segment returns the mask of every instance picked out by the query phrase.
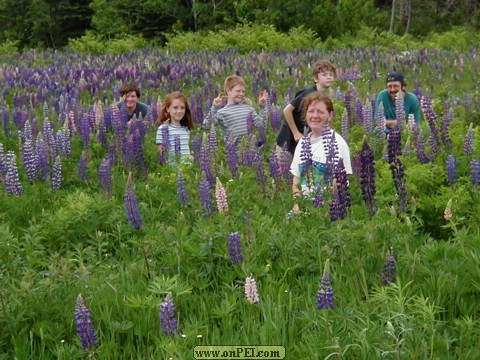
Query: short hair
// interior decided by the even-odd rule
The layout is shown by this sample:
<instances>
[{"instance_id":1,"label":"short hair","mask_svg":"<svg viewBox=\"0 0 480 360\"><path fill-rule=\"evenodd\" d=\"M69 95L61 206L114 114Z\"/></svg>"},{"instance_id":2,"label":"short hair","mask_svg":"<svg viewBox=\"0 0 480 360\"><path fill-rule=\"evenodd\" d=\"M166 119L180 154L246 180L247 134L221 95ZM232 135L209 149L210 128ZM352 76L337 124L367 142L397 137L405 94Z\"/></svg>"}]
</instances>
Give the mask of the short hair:
<instances>
[{"instance_id":1,"label":"short hair","mask_svg":"<svg viewBox=\"0 0 480 360\"><path fill-rule=\"evenodd\" d=\"M406 83L404 79L404 75L401 73L397 71L392 71L387 74L386 83L390 82L394 82L396 81L400 82L402 86L406 86Z\"/></svg>"},{"instance_id":2,"label":"short hair","mask_svg":"<svg viewBox=\"0 0 480 360\"><path fill-rule=\"evenodd\" d=\"M229 91L230 90L234 87L238 85L245 86L245 82L244 79L239 76L235 75L231 76L228 76L225 80L224 84L224 88L225 92Z\"/></svg>"},{"instance_id":3,"label":"short hair","mask_svg":"<svg viewBox=\"0 0 480 360\"><path fill-rule=\"evenodd\" d=\"M322 60L317 62L312 66L312 74L314 77L318 74L323 71L330 71L334 73L332 74L336 74L336 67L330 62L326 60Z\"/></svg>"},{"instance_id":4,"label":"short hair","mask_svg":"<svg viewBox=\"0 0 480 360\"><path fill-rule=\"evenodd\" d=\"M123 85L120 89L119 93L123 96L129 93L130 92L135 91L136 94L139 99L141 94L140 91L140 89L136 85L132 83L130 83Z\"/></svg>"},{"instance_id":5,"label":"short hair","mask_svg":"<svg viewBox=\"0 0 480 360\"><path fill-rule=\"evenodd\" d=\"M159 114L159 118L155 121L155 126L158 127L170 117L169 113L167 112L167 108L171 106L172 102L176 99L183 101L185 108L185 113L183 118L181 119L180 124L185 127L186 127L190 130L194 129L194 125L192 117L190 108L186 96L180 92L176 91L167 95L163 103Z\"/></svg>"},{"instance_id":6,"label":"short hair","mask_svg":"<svg viewBox=\"0 0 480 360\"><path fill-rule=\"evenodd\" d=\"M315 91L305 96L302 102L302 117L305 122L305 120L308 107L314 103L319 102L323 102L326 106L328 112L333 112L334 110L333 101L327 96L317 91Z\"/></svg>"}]
</instances>

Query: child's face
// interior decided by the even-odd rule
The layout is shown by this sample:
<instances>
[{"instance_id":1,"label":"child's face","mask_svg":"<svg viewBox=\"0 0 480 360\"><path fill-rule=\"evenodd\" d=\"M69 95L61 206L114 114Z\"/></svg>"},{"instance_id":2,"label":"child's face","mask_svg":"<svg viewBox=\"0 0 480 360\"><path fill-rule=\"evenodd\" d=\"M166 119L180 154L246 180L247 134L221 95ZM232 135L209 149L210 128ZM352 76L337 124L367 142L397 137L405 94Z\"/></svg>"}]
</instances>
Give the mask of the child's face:
<instances>
[{"instance_id":1,"label":"child's face","mask_svg":"<svg viewBox=\"0 0 480 360\"><path fill-rule=\"evenodd\" d=\"M323 88L329 88L332 86L335 79L335 75L332 71L328 70L321 70L319 73L314 76L314 81L315 83Z\"/></svg>"},{"instance_id":2,"label":"child's face","mask_svg":"<svg viewBox=\"0 0 480 360\"><path fill-rule=\"evenodd\" d=\"M239 104L240 103L244 100L245 96L245 86L241 85L237 85L235 86L229 90L227 90L228 100L231 103Z\"/></svg>"},{"instance_id":3,"label":"child's face","mask_svg":"<svg viewBox=\"0 0 480 360\"><path fill-rule=\"evenodd\" d=\"M170 105L166 110L169 114L170 120L174 122L179 122L183 119L186 110L185 105L183 101L179 99L174 99Z\"/></svg>"},{"instance_id":4,"label":"child's face","mask_svg":"<svg viewBox=\"0 0 480 360\"><path fill-rule=\"evenodd\" d=\"M124 95L124 102L126 107L131 109L135 109L136 105L139 100L137 96L135 91L131 91Z\"/></svg>"},{"instance_id":5,"label":"child's face","mask_svg":"<svg viewBox=\"0 0 480 360\"><path fill-rule=\"evenodd\" d=\"M321 134L323 129L324 125L329 123L333 115L333 114L329 112L325 103L320 101L315 101L309 105L306 111L305 117L308 125L314 134Z\"/></svg>"}]
</instances>

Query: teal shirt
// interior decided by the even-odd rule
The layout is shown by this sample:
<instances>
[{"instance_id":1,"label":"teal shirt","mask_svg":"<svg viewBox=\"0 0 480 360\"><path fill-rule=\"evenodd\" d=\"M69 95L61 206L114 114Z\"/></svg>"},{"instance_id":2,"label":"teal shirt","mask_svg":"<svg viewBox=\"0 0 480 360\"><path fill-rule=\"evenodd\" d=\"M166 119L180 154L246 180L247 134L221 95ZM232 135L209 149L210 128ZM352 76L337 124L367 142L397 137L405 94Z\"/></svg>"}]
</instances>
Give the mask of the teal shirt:
<instances>
[{"instance_id":1,"label":"teal shirt","mask_svg":"<svg viewBox=\"0 0 480 360\"><path fill-rule=\"evenodd\" d=\"M374 118L377 119L377 115L379 106L383 102L384 111L384 115L386 119L392 120L396 120L396 111L395 104L389 94L387 90L382 90L379 94L376 101ZM415 123L420 123L420 105L418 100L416 96L412 93L406 92L404 96L405 122L406 120L407 122L409 113L414 115Z\"/></svg>"}]
</instances>

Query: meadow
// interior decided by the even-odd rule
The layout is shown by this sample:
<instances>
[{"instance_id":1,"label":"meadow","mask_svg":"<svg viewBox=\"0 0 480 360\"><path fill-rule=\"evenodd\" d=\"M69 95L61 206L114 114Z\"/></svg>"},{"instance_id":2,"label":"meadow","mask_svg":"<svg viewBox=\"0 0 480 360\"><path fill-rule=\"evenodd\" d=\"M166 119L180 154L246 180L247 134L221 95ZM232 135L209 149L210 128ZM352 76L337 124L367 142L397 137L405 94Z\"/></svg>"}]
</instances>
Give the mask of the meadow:
<instances>
[{"instance_id":1,"label":"meadow","mask_svg":"<svg viewBox=\"0 0 480 360\"><path fill-rule=\"evenodd\" d=\"M122 55L82 55L67 51L27 51L15 57L3 56L0 71L0 184L0 359L193 359L196 345L284 345L287 359L477 359L480 336L480 239L479 64L477 48L378 49L372 46L353 49L257 52L242 54L235 50L174 52L155 49L134 50ZM311 84L310 65L318 59L328 59L337 66L337 78L331 93L335 106L334 128L348 140L355 172L348 182L348 205L342 218L334 215L331 192L326 190L319 204L303 198L301 215L287 216L293 205L288 165L279 158L273 147L284 107L299 89ZM233 152L234 162L225 155L232 142L220 128L203 129L201 122L222 87L225 76L237 74L247 79L247 95L255 102L260 89L269 93L269 121L264 128L254 130ZM385 87L385 74L394 68L404 73L409 89L422 100L422 122L415 132L408 126L401 128L401 148L392 163L388 158L389 142L373 129L372 112L377 93ZM193 163L173 167L161 161L155 143L155 121L164 96L175 89L187 94L197 128L192 133ZM137 83L150 110L146 118L123 124L113 109L121 84L130 81ZM79 312L87 309L97 338L83 345L77 331ZM329 276L334 303L319 309L319 289ZM217 180L224 186L229 210L216 206ZM245 296L245 283L250 276L256 280L259 302L251 296ZM264 143L260 149L254 145L259 139Z\"/></svg>"}]
</instances>

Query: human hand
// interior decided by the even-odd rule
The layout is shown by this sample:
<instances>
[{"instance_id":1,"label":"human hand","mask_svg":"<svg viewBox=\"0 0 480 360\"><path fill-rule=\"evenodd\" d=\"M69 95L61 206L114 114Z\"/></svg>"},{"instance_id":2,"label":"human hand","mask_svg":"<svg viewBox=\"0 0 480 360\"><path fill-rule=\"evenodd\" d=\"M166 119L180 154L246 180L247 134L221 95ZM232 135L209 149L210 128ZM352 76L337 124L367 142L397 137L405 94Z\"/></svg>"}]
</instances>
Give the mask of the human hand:
<instances>
[{"instance_id":1,"label":"human hand","mask_svg":"<svg viewBox=\"0 0 480 360\"><path fill-rule=\"evenodd\" d=\"M224 93L222 92L220 92L219 96L213 100L213 105L217 107L220 107L222 105L223 101Z\"/></svg>"},{"instance_id":2,"label":"human hand","mask_svg":"<svg viewBox=\"0 0 480 360\"><path fill-rule=\"evenodd\" d=\"M293 213L299 213L300 211L299 205L298 204L294 204L293 208L292 209Z\"/></svg>"},{"instance_id":3,"label":"human hand","mask_svg":"<svg viewBox=\"0 0 480 360\"><path fill-rule=\"evenodd\" d=\"M258 102L260 106L265 106L267 104L268 94L265 90L261 90L259 94Z\"/></svg>"},{"instance_id":4,"label":"human hand","mask_svg":"<svg viewBox=\"0 0 480 360\"><path fill-rule=\"evenodd\" d=\"M250 106L254 105L253 104L251 100L249 98L245 97L244 99L243 97L242 103L246 104Z\"/></svg>"}]
</instances>

